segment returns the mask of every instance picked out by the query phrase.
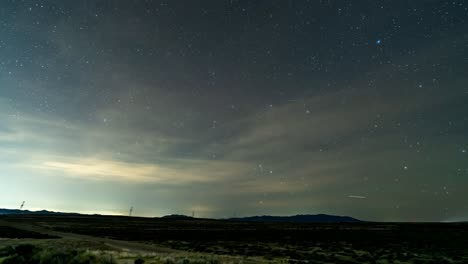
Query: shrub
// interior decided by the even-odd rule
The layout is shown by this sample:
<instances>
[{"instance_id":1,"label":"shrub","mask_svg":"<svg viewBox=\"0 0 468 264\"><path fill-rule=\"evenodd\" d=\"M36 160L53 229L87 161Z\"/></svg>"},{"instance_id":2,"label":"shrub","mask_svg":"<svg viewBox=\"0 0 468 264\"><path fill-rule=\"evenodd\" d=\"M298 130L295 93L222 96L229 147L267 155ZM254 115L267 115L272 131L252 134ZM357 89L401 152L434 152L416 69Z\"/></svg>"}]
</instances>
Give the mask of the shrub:
<instances>
[{"instance_id":1,"label":"shrub","mask_svg":"<svg viewBox=\"0 0 468 264\"><path fill-rule=\"evenodd\" d=\"M92 264L109 263L104 260L93 255L85 251L69 250L59 251L51 249L44 249L28 244L23 244L15 247L7 247L0 250L0 257L4 257L2 264L61 264L65 263L76 264Z\"/></svg>"},{"instance_id":2,"label":"shrub","mask_svg":"<svg viewBox=\"0 0 468 264\"><path fill-rule=\"evenodd\" d=\"M135 264L144 264L145 261L143 259L139 258L135 260L134 263Z\"/></svg>"}]
</instances>

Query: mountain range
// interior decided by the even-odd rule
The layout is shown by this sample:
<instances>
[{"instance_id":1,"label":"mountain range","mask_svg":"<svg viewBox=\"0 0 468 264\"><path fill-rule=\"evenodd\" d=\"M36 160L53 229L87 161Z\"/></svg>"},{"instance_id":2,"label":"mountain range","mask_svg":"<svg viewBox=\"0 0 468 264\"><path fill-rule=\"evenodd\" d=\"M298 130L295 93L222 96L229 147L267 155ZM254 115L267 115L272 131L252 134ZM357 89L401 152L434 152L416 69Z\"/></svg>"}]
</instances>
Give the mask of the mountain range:
<instances>
[{"instance_id":1,"label":"mountain range","mask_svg":"<svg viewBox=\"0 0 468 264\"><path fill-rule=\"evenodd\" d=\"M20 214L27 215L80 215L77 213L70 213L56 212L44 210L38 211L21 210L17 209L1 209L0 207L0 215L16 215Z\"/></svg>"},{"instance_id":2,"label":"mountain range","mask_svg":"<svg viewBox=\"0 0 468 264\"><path fill-rule=\"evenodd\" d=\"M266 215L262 216L240 217L224 219L229 221L248 222L270 222L293 223L357 223L363 221L347 216L339 216L322 214L312 215L307 214L305 215L283 216L268 216ZM77 213L70 213L56 212L44 210L38 211L21 210L17 209L0 209L0 215L16 215L20 214L25 215L81 215ZM160 218L167 219L173 219L184 220L197 219L189 216L179 215L168 215Z\"/></svg>"}]
</instances>

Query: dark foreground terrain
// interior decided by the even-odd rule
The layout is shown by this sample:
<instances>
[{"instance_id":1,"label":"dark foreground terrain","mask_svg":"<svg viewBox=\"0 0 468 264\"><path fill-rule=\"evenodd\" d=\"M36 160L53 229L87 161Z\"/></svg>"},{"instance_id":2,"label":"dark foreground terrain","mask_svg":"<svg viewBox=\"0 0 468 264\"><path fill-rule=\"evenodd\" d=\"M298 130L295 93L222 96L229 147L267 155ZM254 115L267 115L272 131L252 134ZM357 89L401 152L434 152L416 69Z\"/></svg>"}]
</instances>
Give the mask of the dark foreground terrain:
<instances>
[{"instance_id":1,"label":"dark foreground terrain","mask_svg":"<svg viewBox=\"0 0 468 264\"><path fill-rule=\"evenodd\" d=\"M104 242L118 240L129 241L128 248L135 248L147 246L140 254L148 253L154 246L154 253L163 248L174 251L207 256L224 256L233 258L225 262L240 262L247 263L262 262L285 263L435 263L468 263L468 223L352 223L330 224L251 223L214 220L192 219L173 219L97 216L58 216L18 215L16 216L1 216L0 221L23 227L38 228L38 232L53 236L68 233L86 235L73 237L77 239L103 241L103 244L120 246L115 242ZM12 237L12 229L2 228L0 223L0 238ZM147 257L145 263L175 262L173 260ZM203 258L209 262L215 263L224 262L222 258ZM186 257L181 263L190 263L190 259ZM6 229L10 236L3 236Z\"/></svg>"}]
</instances>

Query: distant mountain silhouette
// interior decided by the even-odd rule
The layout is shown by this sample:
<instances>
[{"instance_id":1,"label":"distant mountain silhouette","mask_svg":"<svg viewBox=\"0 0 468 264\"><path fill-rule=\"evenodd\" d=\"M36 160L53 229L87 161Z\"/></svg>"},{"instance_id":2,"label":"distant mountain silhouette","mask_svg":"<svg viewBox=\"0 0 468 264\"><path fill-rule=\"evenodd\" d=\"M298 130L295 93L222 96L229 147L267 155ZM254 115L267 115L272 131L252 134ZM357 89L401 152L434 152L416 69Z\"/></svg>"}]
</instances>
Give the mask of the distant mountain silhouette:
<instances>
[{"instance_id":1,"label":"distant mountain silhouette","mask_svg":"<svg viewBox=\"0 0 468 264\"><path fill-rule=\"evenodd\" d=\"M225 219L224 220L232 221L249 222L267 222L300 223L352 223L365 222L348 216L338 216L322 214L318 214L316 215L306 215L284 216L261 216L241 217ZM52 215L75 216L84 215L77 213L67 213L50 211L44 210L38 211L34 211L14 209L0 209L0 215ZM162 219L185 220L196 219L196 218L189 216L177 214L173 214L160 217ZM105 216L103 215L98 215L94 214L97 216ZM209 220L208 218L203 220Z\"/></svg>"},{"instance_id":2,"label":"distant mountain silhouette","mask_svg":"<svg viewBox=\"0 0 468 264\"><path fill-rule=\"evenodd\" d=\"M20 214L29 215L71 215L80 215L76 213L66 213L49 211L45 210L37 211L21 210L17 209L0 209L0 215L16 215Z\"/></svg>"},{"instance_id":3,"label":"distant mountain silhouette","mask_svg":"<svg viewBox=\"0 0 468 264\"><path fill-rule=\"evenodd\" d=\"M189 219L194 219L194 217L183 215L176 214L172 214L170 215L163 216L160 218L167 219L184 219L182 220Z\"/></svg>"},{"instance_id":4,"label":"distant mountain silhouette","mask_svg":"<svg viewBox=\"0 0 468 264\"><path fill-rule=\"evenodd\" d=\"M284 222L297 223L357 223L363 221L347 216L338 216L322 214L315 215L306 215L284 216L256 216L248 217L230 218L227 220L234 221L257 222L281 222L286 223Z\"/></svg>"}]
</instances>

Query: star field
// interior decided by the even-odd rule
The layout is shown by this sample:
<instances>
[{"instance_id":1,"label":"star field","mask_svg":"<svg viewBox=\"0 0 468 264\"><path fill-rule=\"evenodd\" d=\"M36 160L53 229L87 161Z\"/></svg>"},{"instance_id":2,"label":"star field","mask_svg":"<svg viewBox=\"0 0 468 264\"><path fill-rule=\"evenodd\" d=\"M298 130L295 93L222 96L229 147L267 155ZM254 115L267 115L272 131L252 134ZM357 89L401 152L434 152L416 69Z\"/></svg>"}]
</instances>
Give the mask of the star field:
<instances>
[{"instance_id":1,"label":"star field","mask_svg":"<svg viewBox=\"0 0 468 264\"><path fill-rule=\"evenodd\" d=\"M25 199L29 209L126 214L131 206L135 206L134 215L154 216L173 213L189 214L193 211L203 217L223 217L266 214L275 215L326 213L379 221L443 221L468 220L468 67L468 2L456 0L388 1L341 0L255 1L230 0L224 1L7 1L0 4L0 207L16 208Z\"/></svg>"}]
</instances>

